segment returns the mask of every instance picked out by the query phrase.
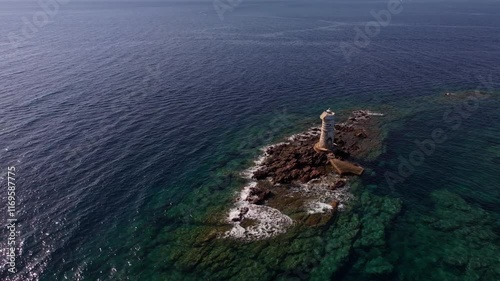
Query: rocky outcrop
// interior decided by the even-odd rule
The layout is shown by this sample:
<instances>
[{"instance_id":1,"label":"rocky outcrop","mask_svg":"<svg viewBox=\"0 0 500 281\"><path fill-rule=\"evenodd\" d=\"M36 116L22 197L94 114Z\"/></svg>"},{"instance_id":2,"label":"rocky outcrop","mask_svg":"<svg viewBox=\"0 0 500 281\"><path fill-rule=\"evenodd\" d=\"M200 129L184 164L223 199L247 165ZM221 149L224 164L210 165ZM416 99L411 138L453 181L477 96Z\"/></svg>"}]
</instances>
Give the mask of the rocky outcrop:
<instances>
[{"instance_id":1,"label":"rocky outcrop","mask_svg":"<svg viewBox=\"0 0 500 281\"><path fill-rule=\"evenodd\" d=\"M368 151L373 150L375 144L380 141L371 121L371 114L367 111L354 111L347 121L335 125L335 149L331 151L316 151L313 146L319 141L320 133L320 128L313 128L307 132L295 135L283 142L267 148L263 157L245 175L251 176L251 183L244 188L235 202L236 207L230 210L227 221L233 227L220 236L250 241L272 237L286 232L288 227L304 225L310 227L324 227L334 221L337 211L343 209L350 196L348 188L344 188L347 184L349 174L361 175L364 169L348 161L353 161Z\"/></svg>"},{"instance_id":2,"label":"rocky outcrop","mask_svg":"<svg viewBox=\"0 0 500 281\"><path fill-rule=\"evenodd\" d=\"M272 196L272 192L267 188L262 186L263 185L258 185L250 188L248 197L245 199L250 203L259 205L264 203L264 201Z\"/></svg>"},{"instance_id":3,"label":"rocky outcrop","mask_svg":"<svg viewBox=\"0 0 500 281\"><path fill-rule=\"evenodd\" d=\"M314 150L313 146L318 141L320 132L318 128L314 128L309 132L297 135L295 138L287 142L270 147L265 151L267 156L260 169L254 172L253 179L260 180L270 179L273 184L287 184L297 181L304 183L330 172L328 165L330 159L337 159L345 161L353 155L358 156L364 152L372 149L373 142L370 138L369 127L368 125L372 115L375 114L368 111L359 110L353 112L351 116L345 123L340 123L335 125L335 131L336 135L335 139L336 147L334 151L330 153L321 153ZM354 174L360 175L362 170L349 165L351 172L355 170ZM343 170L336 169L341 175Z\"/></svg>"},{"instance_id":4,"label":"rocky outcrop","mask_svg":"<svg viewBox=\"0 0 500 281\"><path fill-rule=\"evenodd\" d=\"M317 134L310 134L301 136L301 138L287 143L269 147L266 151L267 157L263 164L263 168L254 172L254 178L258 180L262 180L269 177L274 184L279 183L283 184L290 183L297 180L304 183L310 180L318 177L325 173L324 166L328 163L328 159L325 154L319 154L312 148L318 137Z\"/></svg>"}]
</instances>

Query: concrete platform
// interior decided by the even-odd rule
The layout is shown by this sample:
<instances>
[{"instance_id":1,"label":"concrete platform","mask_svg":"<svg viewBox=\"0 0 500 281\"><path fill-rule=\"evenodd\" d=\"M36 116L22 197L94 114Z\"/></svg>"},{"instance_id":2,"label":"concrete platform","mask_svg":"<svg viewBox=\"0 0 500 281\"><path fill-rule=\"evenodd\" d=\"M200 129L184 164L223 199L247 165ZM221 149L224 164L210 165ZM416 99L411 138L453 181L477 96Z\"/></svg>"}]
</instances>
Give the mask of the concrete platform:
<instances>
[{"instance_id":1,"label":"concrete platform","mask_svg":"<svg viewBox=\"0 0 500 281\"><path fill-rule=\"evenodd\" d=\"M329 160L333 167L337 172L337 173L341 175L348 174L354 174L359 176L360 175L364 172L364 168L355 165L349 162L343 161L336 159L331 159Z\"/></svg>"}]
</instances>

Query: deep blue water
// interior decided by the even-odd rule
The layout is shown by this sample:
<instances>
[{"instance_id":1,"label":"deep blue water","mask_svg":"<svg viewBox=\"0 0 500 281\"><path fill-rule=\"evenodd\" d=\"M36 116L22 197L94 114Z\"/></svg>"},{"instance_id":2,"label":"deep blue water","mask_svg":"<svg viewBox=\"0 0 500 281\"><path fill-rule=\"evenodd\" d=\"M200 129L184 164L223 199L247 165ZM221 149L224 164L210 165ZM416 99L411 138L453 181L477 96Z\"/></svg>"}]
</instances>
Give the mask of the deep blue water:
<instances>
[{"instance_id":1,"label":"deep blue water","mask_svg":"<svg viewBox=\"0 0 500 281\"><path fill-rule=\"evenodd\" d=\"M69 1L43 26L26 36L22 35L24 17L29 21L41 9L35 1L0 1L0 161L3 205L6 200L6 174L8 166L16 166L18 213L18 241L21 251L16 262L19 273L12 275L3 270L1 280L59 280L64 274L71 280L112 280L108 272L93 271L93 260L126 254L126 241L115 241L117 232L123 234L119 239L136 239L126 231L143 221L153 221L164 212L166 206L175 205L207 183L212 172L224 167L235 156L228 155L228 144L253 129L265 128L271 115L285 111L296 119L314 117L326 107L354 107L359 104L378 106L449 91L482 87L481 80L489 76L490 86L498 89L500 58L500 1L403 1L403 13L394 16L389 24L348 62L339 47L340 42L353 43L357 28L372 20L370 10L386 9L387 1L244 1L219 19L211 1L101 1ZM404 151L404 140L426 135L429 118L414 117L404 128L390 133L388 143ZM481 134L483 129L493 132L490 141L498 144L498 102L491 102L491 108L482 107L490 118L488 122L476 115L469 125ZM456 192L498 217L497 201L498 190L493 182L482 199L467 198L466 189ZM420 201L411 196L425 196L432 188L411 190L409 181L399 191L408 202ZM432 169L444 166L448 160L444 155L454 155L460 148L460 141L448 144ZM450 183L446 176L476 175L473 170L454 173L440 173L427 182ZM22 38L17 48L10 43L9 33ZM395 149L384 156L390 161L400 150ZM196 209L196 204L187 200L185 210ZM483 177L494 176L496 170L485 170ZM0 240L5 244L6 230L2 229ZM110 241L110 248L102 248L102 241ZM286 124L285 128L293 132L294 124ZM2 208L2 225L6 216Z\"/></svg>"}]
</instances>

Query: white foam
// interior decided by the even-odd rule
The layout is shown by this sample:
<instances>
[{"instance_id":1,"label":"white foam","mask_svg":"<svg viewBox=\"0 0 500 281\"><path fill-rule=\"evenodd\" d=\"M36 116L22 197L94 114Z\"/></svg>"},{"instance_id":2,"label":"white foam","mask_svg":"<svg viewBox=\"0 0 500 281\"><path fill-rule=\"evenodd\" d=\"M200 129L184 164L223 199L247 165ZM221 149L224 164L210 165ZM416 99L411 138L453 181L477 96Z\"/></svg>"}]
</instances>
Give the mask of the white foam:
<instances>
[{"instance_id":1,"label":"white foam","mask_svg":"<svg viewBox=\"0 0 500 281\"><path fill-rule=\"evenodd\" d=\"M318 136L320 135L320 131L319 127L311 127L305 132L295 134L287 138L288 141L305 140L310 137L313 136L313 137Z\"/></svg>"},{"instance_id":2,"label":"white foam","mask_svg":"<svg viewBox=\"0 0 500 281\"><path fill-rule=\"evenodd\" d=\"M312 202L307 206L308 208L308 213L311 214L321 213L325 213L333 209L333 207L332 205L321 202Z\"/></svg>"},{"instance_id":3,"label":"white foam","mask_svg":"<svg viewBox=\"0 0 500 281\"><path fill-rule=\"evenodd\" d=\"M252 182L251 182L242 189L239 194L239 201L244 201L248 198L250 191L250 189L256 186L257 184L258 183L254 181Z\"/></svg>"},{"instance_id":4,"label":"white foam","mask_svg":"<svg viewBox=\"0 0 500 281\"><path fill-rule=\"evenodd\" d=\"M370 116L385 116L383 115L385 114L376 112L368 111L367 109L366 113Z\"/></svg>"},{"instance_id":5,"label":"white foam","mask_svg":"<svg viewBox=\"0 0 500 281\"><path fill-rule=\"evenodd\" d=\"M252 204L246 201L250 193L251 188L255 187L258 183L252 177L254 172L262 168L264 161L270 156L265 152L270 148L275 147L280 145L287 144L287 142L282 142L267 146L261 149L263 153L254 161L254 165L242 172L242 176L249 181L237 195L238 199L235 203L234 207L230 209L226 221L230 224L232 224L232 228L224 233L221 237L245 240L257 240L269 238L285 232L288 227L293 224L293 220L289 217L283 214L278 210L267 206ZM255 221L252 225L245 228L241 226L241 220L249 219ZM248 211L244 214L241 213L243 208L248 208Z\"/></svg>"},{"instance_id":6,"label":"white foam","mask_svg":"<svg viewBox=\"0 0 500 281\"><path fill-rule=\"evenodd\" d=\"M291 191L300 194L297 196L301 196L309 198L313 198L306 207L308 212L316 212L318 206L324 206L321 204L327 204L335 201L339 202L337 208L339 210L343 210L345 207L345 203L349 202L352 198L352 194L350 192L350 187L348 181L344 187L335 189L334 190L330 189L331 184L337 180L339 180L339 175L329 176L320 178L298 186L291 189Z\"/></svg>"},{"instance_id":7,"label":"white foam","mask_svg":"<svg viewBox=\"0 0 500 281\"><path fill-rule=\"evenodd\" d=\"M232 224L232 228L221 236L224 238L231 238L245 240L257 240L269 238L286 232L287 228L293 224L293 220L276 209L267 206L251 204L250 203L242 201L238 207L230 210L227 222ZM253 220L254 222L252 225L245 228L241 226L241 221L233 221L233 218L239 218L240 214L242 208L248 208L247 213L243 216L243 220Z\"/></svg>"}]
</instances>

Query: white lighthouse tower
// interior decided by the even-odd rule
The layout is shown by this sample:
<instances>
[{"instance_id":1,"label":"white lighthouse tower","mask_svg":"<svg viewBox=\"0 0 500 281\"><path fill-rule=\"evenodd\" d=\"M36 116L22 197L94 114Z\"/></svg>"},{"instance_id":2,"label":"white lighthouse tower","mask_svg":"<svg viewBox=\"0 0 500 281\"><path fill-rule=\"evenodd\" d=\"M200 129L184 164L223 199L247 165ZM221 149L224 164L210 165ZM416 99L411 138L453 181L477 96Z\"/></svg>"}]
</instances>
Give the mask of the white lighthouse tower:
<instances>
[{"instance_id":1,"label":"white lighthouse tower","mask_svg":"<svg viewBox=\"0 0 500 281\"><path fill-rule=\"evenodd\" d=\"M315 144L314 149L321 151L332 151L334 144L334 137L335 133L334 122L335 113L328 109L320 115L320 119L322 120L321 133L319 142Z\"/></svg>"}]
</instances>

